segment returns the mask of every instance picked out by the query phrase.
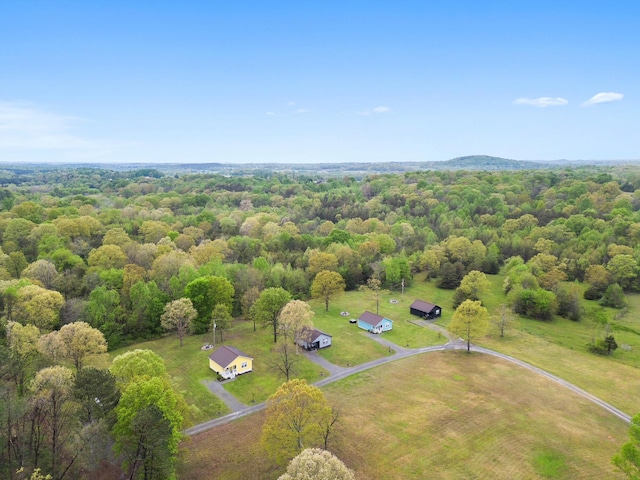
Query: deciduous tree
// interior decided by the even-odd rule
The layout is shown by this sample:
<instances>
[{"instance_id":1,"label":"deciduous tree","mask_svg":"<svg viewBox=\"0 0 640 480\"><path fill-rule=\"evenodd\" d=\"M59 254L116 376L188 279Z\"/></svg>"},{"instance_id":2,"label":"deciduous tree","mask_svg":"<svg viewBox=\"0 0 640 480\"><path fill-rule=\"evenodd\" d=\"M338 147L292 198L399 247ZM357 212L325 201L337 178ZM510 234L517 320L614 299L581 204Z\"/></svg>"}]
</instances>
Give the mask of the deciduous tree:
<instances>
[{"instance_id":1,"label":"deciduous tree","mask_svg":"<svg viewBox=\"0 0 640 480\"><path fill-rule=\"evenodd\" d=\"M164 312L161 317L161 327L168 331L177 331L180 341L180 346L182 346L184 337L192 328L193 320L197 317L197 313L192 304L190 299L186 298L181 298L170 303L165 306Z\"/></svg>"},{"instance_id":2,"label":"deciduous tree","mask_svg":"<svg viewBox=\"0 0 640 480\"><path fill-rule=\"evenodd\" d=\"M104 354L107 350L107 345L103 333L97 329L84 322L75 322L63 326L60 330L49 333L46 337L42 339L41 343L57 346L55 356L73 362L77 371L81 370L83 361L87 356Z\"/></svg>"},{"instance_id":3,"label":"deciduous tree","mask_svg":"<svg viewBox=\"0 0 640 480\"><path fill-rule=\"evenodd\" d=\"M360 286L360 290L365 292L371 296L375 300L376 304L376 314L379 314L379 304L381 295L389 292L381 288L382 282L378 278L372 277L367 280L366 285Z\"/></svg>"},{"instance_id":4,"label":"deciduous tree","mask_svg":"<svg viewBox=\"0 0 640 480\"><path fill-rule=\"evenodd\" d=\"M59 314L60 310L64 304L64 299L59 292L45 289L35 285L27 285L19 290L17 300L13 308L13 314L14 318L24 324L32 324L43 330L50 330L57 326L59 319Z\"/></svg>"},{"instance_id":5,"label":"deciduous tree","mask_svg":"<svg viewBox=\"0 0 640 480\"><path fill-rule=\"evenodd\" d=\"M115 357L113 360L109 370L116 378L119 384L125 386L131 382L138 376L161 377L166 375L166 367L163 359L151 350L141 349L137 349L129 351Z\"/></svg>"},{"instance_id":6,"label":"deciduous tree","mask_svg":"<svg viewBox=\"0 0 640 480\"><path fill-rule=\"evenodd\" d=\"M274 336L274 343L277 342L278 326L278 318L282 309L291 299L290 295L287 291L280 287L272 287L264 290L260 295L251 308L251 315L254 320L264 324L273 328Z\"/></svg>"},{"instance_id":7,"label":"deciduous tree","mask_svg":"<svg viewBox=\"0 0 640 480\"><path fill-rule=\"evenodd\" d=\"M222 304L217 304L214 308L211 315L212 321L215 327L213 332L215 336L215 331L220 331L220 341L223 342L223 331L228 329L231 325L232 317L230 311L230 307L226 305ZM214 341L215 344L215 338Z\"/></svg>"},{"instance_id":8,"label":"deciduous tree","mask_svg":"<svg viewBox=\"0 0 640 480\"><path fill-rule=\"evenodd\" d=\"M451 332L467 341L467 350L469 353L471 340L486 334L489 326L489 315L487 309L482 306L480 301L465 300L456 310L453 315L452 320L448 327Z\"/></svg>"},{"instance_id":9,"label":"deciduous tree","mask_svg":"<svg viewBox=\"0 0 640 480\"><path fill-rule=\"evenodd\" d=\"M500 332L500 336L503 337L505 336L505 332L509 326L513 322L514 316L512 310L505 304L501 304L498 310L497 314L494 318L495 323Z\"/></svg>"},{"instance_id":10,"label":"deciduous tree","mask_svg":"<svg viewBox=\"0 0 640 480\"><path fill-rule=\"evenodd\" d=\"M285 305L281 311L278 319L283 338L287 341L294 341L296 344L296 350L300 334L305 328L313 328L313 323L312 319L315 314L306 302L299 300L292 300Z\"/></svg>"},{"instance_id":11,"label":"deciduous tree","mask_svg":"<svg viewBox=\"0 0 640 480\"><path fill-rule=\"evenodd\" d=\"M114 447L117 453L124 454L125 464L131 478L174 478L173 466L180 442L185 408L184 401L171 387L165 378L143 376L128 384L123 391L116 410L117 421L113 429L116 442ZM138 474L141 464L142 472Z\"/></svg>"},{"instance_id":12,"label":"deciduous tree","mask_svg":"<svg viewBox=\"0 0 640 480\"><path fill-rule=\"evenodd\" d=\"M40 332L38 328L32 325L22 325L16 322L8 322L7 327L7 341L9 349L9 355L14 367L13 372L15 382L18 388L19 395L23 395L24 391L25 380L32 372L34 363L38 355L38 341L40 337Z\"/></svg>"},{"instance_id":13,"label":"deciduous tree","mask_svg":"<svg viewBox=\"0 0 640 480\"><path fill-rule=\"evenodd\" d=\"M63 465L63 452L68 440L72 437L69 433L74 427L72 423L77 411L73 395L74 377L73 373L70 369L60 366L53 366L39 371L36 375L30 386L33 395L31 399L34 408L39 411L42 422L41 429L49 432L46 436L51 452L51 474L55 480L62 478L63 472L62 467L67 467L71 464Z\"/></svg>"},{"instance_id":14,"label":"deciduous tree","mask_svg":"<svg viewBox=\"0 0 640 480\"><path fill-rule=\"evenodd\" d=\"M21 276L40 283L45 289L51 289L54 285L59 276L59 274L54 264L50 261L41 259L29 265L22 271Z\"/></svg>"},{"instance_id":15,"label":"deciduous tree","mask_svg":"<svg viewBox=\"0 0 640 480\"><path fill-rule=\"evenodd\" d=\"M311 287L311 296L314 298L322 298L325 303L325 308L328 312L329 301L343 293L346 287L344 280L338 272L323 270L316 275Z\"/></svg>"},{"instance_id":16,"label":"deciduous tree","mask_svg":"<svg viewBox=\"0 0 640 480\"><path fill-rule=\"evenodd\" d=\"M208 276L197 278L185 286L185 296L190 299L198 314L197 318L194 321L194 333L203 333L209 330L211 319L211 314L216 304L222 304L231 307L233 302L234 294L234 289L231 283L225 278L217 276Z\"/></svg>"},{"instance_id":17,"label":"deciduous tree","mask_svg":"<svg viewBox=\"0 0 640 480\"><path fill-rule=\"evenodd\" d=\"M312 277L321 272L327 270L332 271L336 271L338 267L338 260L337 256L331 253L319 251L320 250L313 250L309 252L309 265L307 270L310 276Z\"/></svg>"},{"instance_id":18,"label":"deciduous tree","mask_svg":"<svg viewBox=\"0 0 640 480\"><path fill-rule=\"evenodd\" d=\"M332 410L321 390L314 386L307 384L306 380L294 379L281 385L278 389L267 401L267 408L265 422L263 426L261 441L268 454L277 461L281 463L287 461L307 447L318 446L323 442L320 424L323 418L332 415Z\"/></svg>"},{"instance_id":19,"label":"deciduous tree","mask_svg":"<svg viewBox=\"0 0 640 480\"><path fill-rule=\"evenodd\" d=\"M480 300L480 295L489 288L490 283L485 274L477 270L473 270L466 275L462 280L459 287L456 289L456 293L454 296L454 309L466 299L473 300Z\"/></svg>"},{"instance_id":20,"label":"deciduous tree","mask_svg":"<svg viewBox=\"0 0 640 480\"><path fill-rule=\"evenodd\" d=\"M614 456L612 460L615 466L624 472L629 479L636 480L640 479L640 414L637 414L632 418L628 432L630 440L622 446L620 452Z\"/></svg>"},{"instance_id":21,"label":"deciduous tree","mask_svg":"<svg viewBox=\"0 0 640 480\"><path fill-rule=\"evenodd\" d=\"M355 480L354 473L338 458L328 451L317 448L309 448L304 450L290 461L286 473L280 476L277 480Z\"/></svg>"}]
</instances>

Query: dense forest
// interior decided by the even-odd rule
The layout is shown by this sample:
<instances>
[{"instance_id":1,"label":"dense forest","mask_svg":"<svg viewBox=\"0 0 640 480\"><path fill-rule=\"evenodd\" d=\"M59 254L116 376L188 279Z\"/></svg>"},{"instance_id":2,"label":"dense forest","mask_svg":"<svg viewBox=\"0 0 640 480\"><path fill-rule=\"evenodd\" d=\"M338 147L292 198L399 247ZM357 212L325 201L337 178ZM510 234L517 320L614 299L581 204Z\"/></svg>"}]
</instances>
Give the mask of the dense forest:
<instances>
[{"instance_id":1,"label":"dense forest","mask_svg":"<svg viewBox=\"0 0 640 480\"><path fill-rule=\"evenodd\" d=\"M472 290L458 288L469 272L507 273L504 289L515 312L545 321L557 314L578 321L585 315L578 298L600 299L601 304L624 309L624 292L640 291L640 169L632 166L483 171L457 170L371 175L362 178L259 172L252 175L170 174L151 168L129 171L83 168L8 169L0 171L0 452L0 478L30 478L36 467L53 478L86 478L99 469L135 468L146 478L169 478L182 424L180 397L172 391L156 359L141 354L118 357L106 371L90 360L120 346L161 335L168 304L188 297L196 311L195 332L207 332L214 305L225 304L232 316L248 318L262 290L281 286L292 298L305 300L313 295L312 282L321 271L338 272L347 290L356 289L373 277L391 291L420 274L446 289L459 289L455 302L474 297ZM156 397L162 408L136 408L140 397ZM566 280L588 283L587 292L568 286ZM155 441L144 434L152 429Z\"/></svg>"}]
</instances>

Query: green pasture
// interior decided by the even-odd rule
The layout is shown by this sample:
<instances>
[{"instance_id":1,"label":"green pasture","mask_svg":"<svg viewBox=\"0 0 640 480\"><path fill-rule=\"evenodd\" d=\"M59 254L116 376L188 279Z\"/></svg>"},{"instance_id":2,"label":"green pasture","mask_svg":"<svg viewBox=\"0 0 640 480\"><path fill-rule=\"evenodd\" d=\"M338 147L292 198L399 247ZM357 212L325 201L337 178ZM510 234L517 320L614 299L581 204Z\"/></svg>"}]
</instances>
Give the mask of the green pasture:
<instances>
[{"instance_id":1,"label":"green pasture","mask_svg":"<svg viewBox=\"0 0 640 480\"><path fill-rule=\"evenodd\" d=\"M489 334L475 343L526 361L575 384L632 415L640 411L640 335L633 332L640 332L640 294L627 294L628 308L624 311L602 307L595 301L581 300L586 312L582 321L576 322L557 316L550 321L541 321L516 315L507 328L504 338L500 337L496 326L492 325ZM453 312L452 301L454 290L444 290L437 288L435 281L426 282L417 275L413 285L404 292L407 299L419 298L440 305L443 309L443 315L436 323L445 327L449 324ZM491 315L495 316L499 306L507 301L502 289L505 275L486 275L492 285L482 296L483 303ZM612 333L620 347L609 357L596 355L588 351L587 344L595 338L603 337L607 331ZM583 290L584 285L576 284Z\"/></svg>"},{"instance_id":2,"label":"green pasture","mask_svg":"<svg viewBox=\"0 0 640 480\"><path fill-rule=\"evenodd\" d=\"M225 334L224 344L234 346L253 358L253 372L239 376L233 381L224 383L224 388L234 395L240 401L248 405L265 401L286 379L283 375L276 371L274 364L278 361L276 353L272 351L274 346L273 337L273 330L264 328L258 325L257 330L253 332L253 322L239 320L234 323L234 328ZM306 379L310 384L320 379L328 372L306 358L303 352L295 356L294 377Z\"/></svg>"},{"instance_id":3,"label":"green pasture","mask_svg":"<svg viewBox=\"0 0 640 480\"><path fill-rule=\"evenodd\" d=\"M356 478L415 479L491 478L510 480L515 478L546 479L606 478L614 480L625 478L611 463L611 457L626 440L627 424L600 407L541 376L493 357L459 352L433 352L379 367L344 379L323 389L330 403L341 412L338 428L329 446L331 451L356 472ZM225 480L253 478L277 478L284 469L269 462L260 446L259 440L264 416L262 412L188 439L183 445L179 472L180 478L215 478ZM238 458L240 449L246 456ZM251 457L250 463L241 459Z\"/></svg>"},{"instance_id":4,"label":"green pasture","mask_svg":"<svg viewBox=\"0 0 640 480\"><path fill-rule=\"evenodd\" d=\"M213 342L211 333L200 335L186 336L182 348L176 335L169 335L157 340L140 343L111 352L112 357L137 348L153 350L164 359L174 388L183 395L191 410L190 424L194 424L229 413L227 406L207 389L206 382L215 381L217 376L209 367L208 356L215 350L200 350L204 344ZM259 327L254 333L252 322L238 320L233 323L233 327L223 334L224 345L232 345L254 358L253 372L238 376L234 381L224 382L224 387L245 404L259 403L266 400L285 379L271 366L276 359L276 354L271 351L273 344L272 331ZM297 376L312 382L319 380L326 372L303 356L299 355L296 365Z\"/></svg>"}]
</instances>

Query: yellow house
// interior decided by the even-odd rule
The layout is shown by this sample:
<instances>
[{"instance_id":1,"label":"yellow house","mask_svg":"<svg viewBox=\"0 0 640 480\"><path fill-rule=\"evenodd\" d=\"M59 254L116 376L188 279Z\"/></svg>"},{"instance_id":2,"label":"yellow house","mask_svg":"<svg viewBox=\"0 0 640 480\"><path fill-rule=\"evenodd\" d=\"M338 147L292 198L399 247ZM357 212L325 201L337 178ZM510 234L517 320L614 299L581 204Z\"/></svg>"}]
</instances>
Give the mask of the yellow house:
<instances>
[{"instance_id":1,"label":"yellow house","mask_svg":"<svg viewBox=\"0 0 640 480\"><path fill-rule=\"evenodd\" d=\"M248 356L234 347L228 346L221 346L209 356L209 362L210 368L221 376L226 379L233 379L237 375L252 371L252 364L253 358Z\"/></svg>"}]
</instances>

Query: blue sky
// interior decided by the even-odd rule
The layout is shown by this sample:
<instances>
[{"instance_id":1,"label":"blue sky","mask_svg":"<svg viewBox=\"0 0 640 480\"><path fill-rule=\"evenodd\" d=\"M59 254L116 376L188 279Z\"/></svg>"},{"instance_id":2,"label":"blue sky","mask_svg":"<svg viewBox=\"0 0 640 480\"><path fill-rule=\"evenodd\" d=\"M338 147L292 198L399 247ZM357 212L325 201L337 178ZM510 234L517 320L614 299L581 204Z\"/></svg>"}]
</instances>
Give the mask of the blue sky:
<instances>
[{"instance_id":1,"label":"blue sky","mask_svg":"<svg viewBox=\"0 0 640 480\"><path fill-rule=\"evenodd\" d=\"M426 161L446 160L461 155L484 154L526 160L577 159L640 159L640 4L637 0L601 1L366 1L160 1L0 0L0 161L222 163L275 162L284 163Z\"/></svg>"}]
</instances>

